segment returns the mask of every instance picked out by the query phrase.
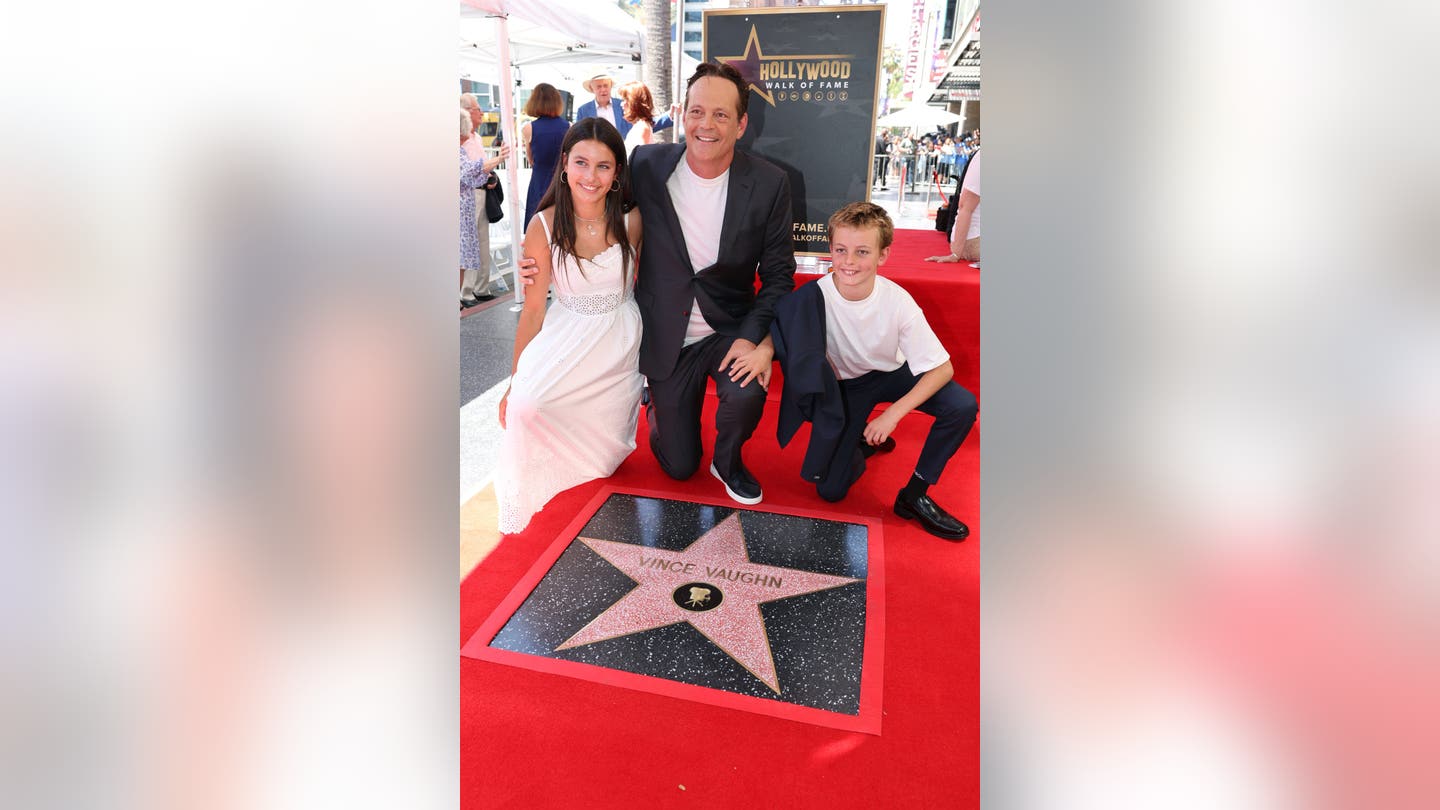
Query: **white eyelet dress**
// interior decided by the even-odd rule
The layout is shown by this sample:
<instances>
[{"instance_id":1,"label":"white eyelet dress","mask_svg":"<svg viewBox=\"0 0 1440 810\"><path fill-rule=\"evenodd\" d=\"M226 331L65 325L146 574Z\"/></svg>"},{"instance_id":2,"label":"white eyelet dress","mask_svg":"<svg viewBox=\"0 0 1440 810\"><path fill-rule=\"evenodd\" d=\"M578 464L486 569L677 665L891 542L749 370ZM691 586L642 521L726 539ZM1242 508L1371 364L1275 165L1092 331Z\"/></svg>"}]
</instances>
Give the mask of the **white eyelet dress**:
<instances>
[{"instance_id":1,"label":"white eyelet dress","mask_svg":"<svg viewBox=\"0 0 1440 810\"><path fill-rule=\"evenodd\" d=\"M642 324L633 295L634 273L626 284L621 248L617 242L590 260L568 257L562 262L552 247L554 297L539 332L521 353L511 385L495 480L499 530L506 534L521 532L555 494L582 483L611 475L635 448L642 380L637 367ZM539 214L548 244L551 238L547 217Z\"/></svg>"}]
</instances>

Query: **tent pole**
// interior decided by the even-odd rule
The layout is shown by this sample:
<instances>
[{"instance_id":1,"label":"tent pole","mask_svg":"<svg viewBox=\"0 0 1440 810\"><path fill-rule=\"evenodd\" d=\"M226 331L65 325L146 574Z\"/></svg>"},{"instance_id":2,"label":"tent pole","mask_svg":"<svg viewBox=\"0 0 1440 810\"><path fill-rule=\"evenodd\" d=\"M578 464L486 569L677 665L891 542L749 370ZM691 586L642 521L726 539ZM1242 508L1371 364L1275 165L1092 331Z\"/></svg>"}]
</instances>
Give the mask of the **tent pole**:
<instances>
[{"instance_id":1,"label":"tent pole","mask_svg":"<svg viewBox=\"0 0 1440 810\"><path fill-rule=\"evenodd\" d=\"M684 82L688 77L683 74L683 28L684 6L683 2L675 3L675 9L679 16L672 18L672 28L674 34L671 77L672 85L671 101L672 105L684 103ZM671 143L680 143L683 132L682 124L684 116L683 111L680 120L674 120Z\"/></svg>"},{"instance_id":2,"label":"tent pole","mask_svg":"<svg viewBox=\"0 0 1440 810\"><path fill-rule=\"evenodd\" d=\"M496 19L501 95L501 131L506 135L504 142L511 145L512 155L505 165L509 186L506 197L509 207L512 262L515 268L514 296L517 303L523 303L525 289L518 272L524 224L518 222L523 211L519 206L518 166L523 157L523 145L514 142L518 132L515 125L514 102L514 72L508 35L508 16L497 13Z\"/></svg>"}]
</instances>

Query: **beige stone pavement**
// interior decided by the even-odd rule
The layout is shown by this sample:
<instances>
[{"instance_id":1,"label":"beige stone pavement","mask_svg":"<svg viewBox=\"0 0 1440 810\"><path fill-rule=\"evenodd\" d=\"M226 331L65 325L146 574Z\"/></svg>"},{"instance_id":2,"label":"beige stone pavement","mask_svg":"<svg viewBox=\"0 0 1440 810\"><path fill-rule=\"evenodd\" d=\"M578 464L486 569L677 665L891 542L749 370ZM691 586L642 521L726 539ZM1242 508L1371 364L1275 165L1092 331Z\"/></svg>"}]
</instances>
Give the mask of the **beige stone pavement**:
<instances>
[{"instance_id":1,"label":"beige stone pavement","mask_svg":"<svg viewBox=\"0 0 1440 810\"><path fill-rule=\"evenodd\" d=\"M499 544L500 536L497 527L498 510L492 485L487 485L484 489L469 500L461 507L460 520L460 576L462 580Z\"/></svg>"}]
</instances>

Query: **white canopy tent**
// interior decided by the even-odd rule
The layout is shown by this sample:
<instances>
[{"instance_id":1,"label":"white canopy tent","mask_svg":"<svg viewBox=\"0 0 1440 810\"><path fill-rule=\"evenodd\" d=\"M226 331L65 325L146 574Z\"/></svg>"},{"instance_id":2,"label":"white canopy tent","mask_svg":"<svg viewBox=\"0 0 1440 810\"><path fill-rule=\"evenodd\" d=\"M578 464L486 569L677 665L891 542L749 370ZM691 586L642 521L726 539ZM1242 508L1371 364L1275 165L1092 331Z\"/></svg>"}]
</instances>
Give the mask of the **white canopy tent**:
<instances>
[{"instance_id":1,"label":"white canopy tent","mask_svg":"<svg viewBox=\"0 0 1440 810\"><path fill-rule=\"evenodd\" d=\"M901 127L931 129L961 121L962 117L944 109L921 103L917 103L879 118L876 122L883 127Z\"/></svg>"},{"instance_id":2,"label":"white canopy tent","mask_svg":"<svg viewBox=\"0 0 1440 810\"><path fill-rule=\"evenodd\" d=\"M552 55L558 61L565 61L567 51L605 53L612 57L638 58L643 42L643 31L636 21L613 4L598 3L593 0L461 0L460 9L462 32L470 21L494 17L507 18L513 43L552 44ZM536 54L525 54L525 59L534 58ZM522 57L517 51L516 62Z\"/></svg>"},{"instance_id":3,"label":"white canopy tent","mask_svg":"<svg viewBox=\"0 0 1440 810\"><path fill-rule=\"evenodd\" d=\"M568 0L546 0L542 2L507 2L503 0L468 0L460 4L460 74L479 81L500 83L501 47L496 25L502 18L506 26L512 79L527 87L544 81L566 90L602 70L616 75L618 79L638 78L641 49L641 30L638 23L614 6Z\"/></svg>"},{"instance_id":4,"label":"white canopy tent","mask_svg":"<svg viewBox=\"0 0 1440 810\"><path fill-rule=\"evenodd\" d=\"M579 97L586 95L581 83L602 71L615 77L617 85L633 80L644 80L639 46L630 49L628 35L638 35L638 31L616 32L608 44L596 37L577 39L576 34L521 21L512 16L508 22L511 57L511 77L518 87L532 87L543 81ZM460 27L460 77L488 83L499 83L500 69L499 50L493 13L462 4ZM699 62L683 52L677 74L682 80L693 72ZM613 12L633 26L638 24L616 8L605 6L583 6L609 18Z\"/></svg>"}]
</instances>

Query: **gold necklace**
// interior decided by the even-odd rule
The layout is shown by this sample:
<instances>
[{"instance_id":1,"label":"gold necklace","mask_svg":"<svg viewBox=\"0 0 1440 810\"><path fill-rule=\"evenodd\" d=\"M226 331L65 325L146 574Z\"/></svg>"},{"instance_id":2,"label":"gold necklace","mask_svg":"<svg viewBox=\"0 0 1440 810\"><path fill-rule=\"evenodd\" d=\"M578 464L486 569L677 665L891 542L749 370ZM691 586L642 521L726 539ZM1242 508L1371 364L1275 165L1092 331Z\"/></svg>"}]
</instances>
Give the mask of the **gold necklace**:
<instances>
[{"instance_id":1,"label":"gold necklace","mask_svg":"<svg viewBox=\"0 0 1440 810\"><path fill-rule=\"evenodd\" d=\"M593 236L596 235L596 231L593 225L588 223L603 222L605 218L604 217L593 219L588 219L575 214L576 219L586 223L586 228L588 233Z\"/></svg>"}]
</instances>

